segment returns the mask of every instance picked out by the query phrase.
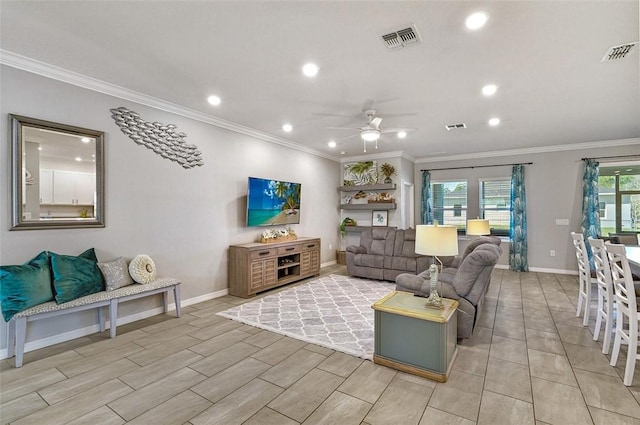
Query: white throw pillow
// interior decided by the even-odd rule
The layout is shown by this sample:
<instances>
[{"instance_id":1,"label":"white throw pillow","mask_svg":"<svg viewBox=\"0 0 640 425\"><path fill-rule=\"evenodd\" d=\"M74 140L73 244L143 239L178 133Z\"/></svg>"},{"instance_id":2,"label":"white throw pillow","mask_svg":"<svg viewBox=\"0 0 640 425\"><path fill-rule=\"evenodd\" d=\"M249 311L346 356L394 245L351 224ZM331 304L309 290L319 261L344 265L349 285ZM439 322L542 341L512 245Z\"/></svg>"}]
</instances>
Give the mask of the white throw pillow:
<instances>
[{"instance_id":1,"label":"white throw pillow","mask_svg":"<svg viewBox=\"0 0 640 425\"><path fill-rule=\"evenodd\" d=\"M155 264L151 258L147 255L143 254L139 254L130 262L129 267L129 272L132 278L138 283L143 284L153 282L156 278L156 269Z\"/></svg>"}]
</instances>

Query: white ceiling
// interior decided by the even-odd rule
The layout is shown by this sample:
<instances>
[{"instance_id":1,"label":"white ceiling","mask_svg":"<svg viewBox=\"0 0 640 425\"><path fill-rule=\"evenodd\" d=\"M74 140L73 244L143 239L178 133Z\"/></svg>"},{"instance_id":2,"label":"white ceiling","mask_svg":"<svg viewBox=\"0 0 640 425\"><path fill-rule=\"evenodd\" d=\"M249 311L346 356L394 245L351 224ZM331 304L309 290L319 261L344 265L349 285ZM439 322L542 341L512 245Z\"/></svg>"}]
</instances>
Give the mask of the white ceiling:
<instances>
[{"instance_id":1,"label":"white ceiling","mask_svg":"<svg viewBox=\"0 0 640 425\"><path fill-rule=\"evenodd\" d=\"M351 135L349 131L326 129L330 126L362 127L366 122L362 109L369 101L384 120L381 127L416 127L404 141L386 134L377 151L369 144L368 153L401 152L419 160L445 156L623 139L640 138L640 57L637 45L625 59L607 63L599 62L609 47L639 40L639 1L471 1L299 1L101 2L91 1L1 2L1 50L31 58L227 120L335 157L361 155L364 148L359 137L349 138L331 150L326 143ZM415 23L423 41L420 45L388 51L379 36ZM472 33L463 26L467 14L481 9L491 16L485 28ZM301 66L309 60L318 64L321 70L314 80L302 76ZM486 83L498 84L498 94L488 99L479 92ZM205 101L210 94L219 94L223 103L215 108ZM445 125L465 122L468 129L447 131ZM498 127L487 126L487 120L495 115L502 120ZM289 122L295 127L289 135L281 130L282 123ZM385 118L386 114L416 114Z\"/></svg>"}]
</instances>

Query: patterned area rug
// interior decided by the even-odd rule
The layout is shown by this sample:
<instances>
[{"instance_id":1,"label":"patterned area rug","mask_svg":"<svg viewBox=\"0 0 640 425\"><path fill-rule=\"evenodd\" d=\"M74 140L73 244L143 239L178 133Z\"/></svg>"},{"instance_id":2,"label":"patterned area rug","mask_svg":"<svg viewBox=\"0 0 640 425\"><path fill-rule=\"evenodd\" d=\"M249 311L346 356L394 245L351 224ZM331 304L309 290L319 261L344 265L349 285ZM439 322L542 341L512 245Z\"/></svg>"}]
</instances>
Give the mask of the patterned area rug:
<instances>
[{"instance_id":1,"label":"patterned area rug","mask_svg":"<svg viewBox=\"0 0 640 425\"><path fill-rule=\"evenodd\" d=\"M371 307L374 302L382 298L396 288L394 283L368 280L338 275L329 275L312 281L232 308L219 313L218 315L247 324L363 358L372 360L374 349L374 311Z\"/></svg>"}]
</instances>

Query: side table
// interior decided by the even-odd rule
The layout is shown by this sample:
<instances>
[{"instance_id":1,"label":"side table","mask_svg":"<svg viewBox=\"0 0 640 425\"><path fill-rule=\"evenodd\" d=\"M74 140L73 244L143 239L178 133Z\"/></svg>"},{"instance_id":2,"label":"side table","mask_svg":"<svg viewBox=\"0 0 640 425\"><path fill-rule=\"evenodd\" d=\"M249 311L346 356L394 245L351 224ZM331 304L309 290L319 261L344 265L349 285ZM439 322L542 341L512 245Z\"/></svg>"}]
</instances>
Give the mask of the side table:
<instances>
[{"instance_id":1,"label":"side table","mask_svg":"<svg viewBox=\"0 0 640 425\"><path fill-rule=\"evenodd\" d=\"M394 291L372 305L375 312L375 340L374 363L379 364L441 382L446 382L457 351L457 313L458 301L443 298L444 309L436 309L425 307L425 298L415 296L410 292Z\"/></svg>"}]
</instances>

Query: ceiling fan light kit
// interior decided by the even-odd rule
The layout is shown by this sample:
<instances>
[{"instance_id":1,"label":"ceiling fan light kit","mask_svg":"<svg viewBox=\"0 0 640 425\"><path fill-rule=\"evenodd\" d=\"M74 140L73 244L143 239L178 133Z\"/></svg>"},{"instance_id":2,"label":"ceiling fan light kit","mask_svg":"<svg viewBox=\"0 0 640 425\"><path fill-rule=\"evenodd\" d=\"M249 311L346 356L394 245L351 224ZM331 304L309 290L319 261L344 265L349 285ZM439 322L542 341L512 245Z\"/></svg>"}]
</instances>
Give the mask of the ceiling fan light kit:
<instances>
[{"instance_id":1,"label":"ceiling fan light kit","mask_svg":"<svg viewBox=\"0 0 640 425\"><path fill-rule=\"evenodd\" d=\"M365 109L363 111L368 120L366 125L361 127L326 127L330 129L358 131L358 133L346 137L341 140L344 140L355 137L359 134L363 142L363 152L367 153L367 142L375 142L375 149L378 149L378 140L380 140L382 134L395 133L397 134L398 138L404 138L407 136L407 132L416 130L412 128L386 128L382 129L381 125L383 118L376 115L377 111L374 109ZM393 114L390 116L400 116L407 115L409 114Z\"/></svg>"},{"instance_id":2,"label":"ceiling fan light kit","mask_svg":"<svg viewBox=\"0 0 640 425\"><path fill-rule=\"evenodd\" d=\"M361 132L361 136L364 141L376 141L380 136L380 131L376 129L366 129Z\"/></svg>"}]
</instances>

